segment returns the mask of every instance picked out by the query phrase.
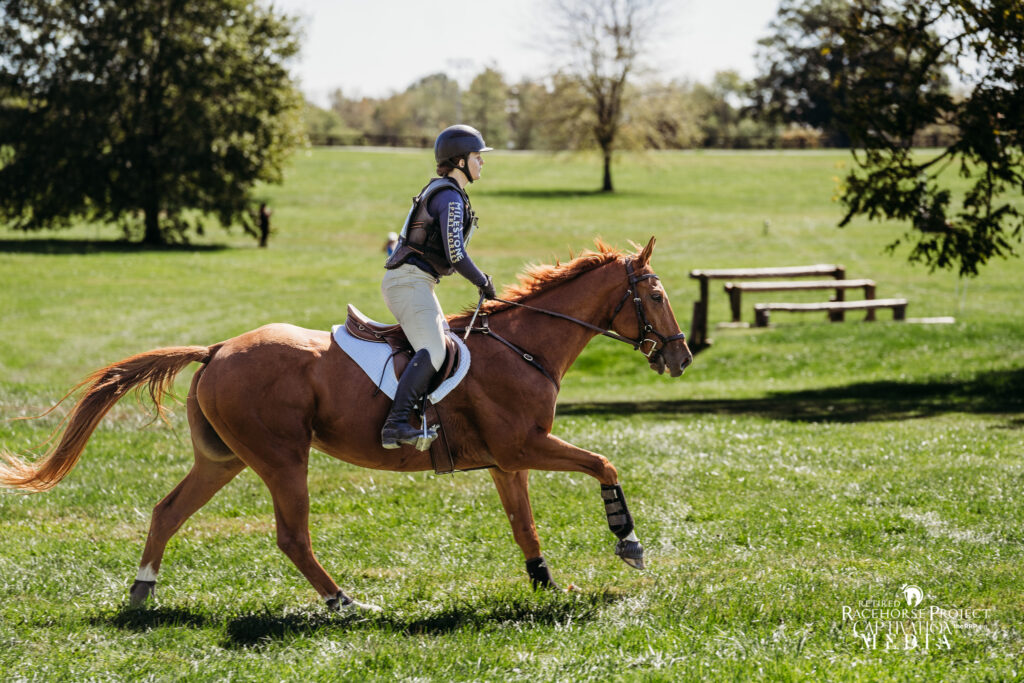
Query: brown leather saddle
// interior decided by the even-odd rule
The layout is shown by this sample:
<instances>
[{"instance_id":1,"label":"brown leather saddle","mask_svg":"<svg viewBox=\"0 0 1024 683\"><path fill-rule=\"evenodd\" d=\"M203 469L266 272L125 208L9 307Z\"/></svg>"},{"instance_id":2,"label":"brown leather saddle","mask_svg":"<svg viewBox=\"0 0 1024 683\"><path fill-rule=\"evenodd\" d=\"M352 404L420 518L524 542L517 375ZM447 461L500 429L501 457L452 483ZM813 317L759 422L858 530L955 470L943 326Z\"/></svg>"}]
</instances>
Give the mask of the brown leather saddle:
<instances>
[{"instance_id":1,"label":"brown leather saddle","mask_svg":"<svg viewBox=\"0 0 1024 683\"><path fill-rule=\"evenodd\" d=\"M388 325L373 321L349 304L345 324L346 331L356 338L376 343L387 343L391 349L396 378L399 378L413 355L413 350L400 326L396 324ZM444 419L438 407L427 400L426 415L426 423L435 426L438 436L429 446L431 460L435 473L446 474L457 471L453 455L444 430ZM445 334L446 358L440 370L433 377L428 389L428 393L433 391L458 369L461 350L450 335Z\"/></svg>"},{"instance_id":2,"label":"brown leather saddle","mask_svg":"<svg viewBox=\"0 0 1024 683\"><path fill-rule=\"evenodd\" d=\"M346 331L354 337L363 340L378 343L387 343L392 350L393 362L396 378L400 378L413 354L413 350L399 324L387 325L371 320L349 304L345 324ZM438 386L452 375L458 367L460 358L460 349L450 335L445 334L446 354L445 362L432 379L428 389L428 393L436 390Z\"/></svg>"}]
</instances>

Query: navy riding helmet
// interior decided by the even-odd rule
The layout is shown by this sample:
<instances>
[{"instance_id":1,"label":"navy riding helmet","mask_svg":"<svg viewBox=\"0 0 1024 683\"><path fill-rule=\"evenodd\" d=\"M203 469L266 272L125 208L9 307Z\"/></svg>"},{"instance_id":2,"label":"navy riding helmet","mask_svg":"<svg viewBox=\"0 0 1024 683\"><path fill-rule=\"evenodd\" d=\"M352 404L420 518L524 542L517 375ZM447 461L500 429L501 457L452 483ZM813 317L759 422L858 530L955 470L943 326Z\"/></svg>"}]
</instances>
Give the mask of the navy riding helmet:
<instances>
[{"instance_id":1,"label":"navy riding helmet","mask_svg":"<svg viewBox=\"0 0 1024 683\"><path fill-rule=\"evenodd\" d=\"M458 166L458 159L465 159L468 167L468 155L474 152L491 151L493 148L487 146L480 132L476 129L467 125L453 125L443 130L436 138L434 148L435 159L437 163L452 162L452 166Z\"/></svg>"}]
</instances>

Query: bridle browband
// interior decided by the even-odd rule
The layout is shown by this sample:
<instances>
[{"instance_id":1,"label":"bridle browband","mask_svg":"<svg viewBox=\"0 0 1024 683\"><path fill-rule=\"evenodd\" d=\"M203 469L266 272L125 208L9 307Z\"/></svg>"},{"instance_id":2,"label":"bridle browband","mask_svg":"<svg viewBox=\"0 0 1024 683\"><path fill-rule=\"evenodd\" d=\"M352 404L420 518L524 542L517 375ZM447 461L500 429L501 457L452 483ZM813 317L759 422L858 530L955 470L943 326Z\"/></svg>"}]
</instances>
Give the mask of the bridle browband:
<instances>
[{"instance_id":1,"label":"bridle browband","mask_svg":"<svg viewBox=\"0 0 1024 683\"><path fill-rule=\"evenodd\" d=\"M628 282L627 290L616 306L609 321L609 327L604 328L565 314L538 308L520 302L494 298L499 302L568 321L594 331L601 335L632 345L634 349L639 351L652 363L657 361L667 344L677 340L685 340L685 334L681 332L677 334L666 336L657 331L648 320L637 287L638 282L649 279L659 279L655 273L638 274L633 271L633 261L626 261L625 265ZM638 322L638 336L634 339L614 332L610 328L615 319L632 296ZM493 337L518 353L529 363L539 370L558 387L558 382L536 361L532 355L523 351L498 335L491 330L486 315L481 315L481 328L472 329ZM649 342L650 347L646 352L641 348ZM653 335L658 339L652 339L649 335Z\"/></svg>"}]
</instances>

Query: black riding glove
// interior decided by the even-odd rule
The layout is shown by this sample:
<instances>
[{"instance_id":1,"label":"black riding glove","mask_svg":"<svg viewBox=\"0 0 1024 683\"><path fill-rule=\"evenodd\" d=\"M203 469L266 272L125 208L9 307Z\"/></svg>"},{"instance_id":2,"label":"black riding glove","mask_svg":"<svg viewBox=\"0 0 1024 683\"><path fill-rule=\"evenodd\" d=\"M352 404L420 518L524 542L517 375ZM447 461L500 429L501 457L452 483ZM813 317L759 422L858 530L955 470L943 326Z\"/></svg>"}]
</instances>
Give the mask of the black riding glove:
<instances>
[{"instance_id":1,"label":"black riding glove","mask_svg":"<svg viewBox=\"0 0 1024 683\"><path fill-rule=\"evenodd\" d=\"M485 282L478 285L478 290L481 296L488 300L497 298L495 288L489 275L484 274Z\"/></svg>"}]
</instances>

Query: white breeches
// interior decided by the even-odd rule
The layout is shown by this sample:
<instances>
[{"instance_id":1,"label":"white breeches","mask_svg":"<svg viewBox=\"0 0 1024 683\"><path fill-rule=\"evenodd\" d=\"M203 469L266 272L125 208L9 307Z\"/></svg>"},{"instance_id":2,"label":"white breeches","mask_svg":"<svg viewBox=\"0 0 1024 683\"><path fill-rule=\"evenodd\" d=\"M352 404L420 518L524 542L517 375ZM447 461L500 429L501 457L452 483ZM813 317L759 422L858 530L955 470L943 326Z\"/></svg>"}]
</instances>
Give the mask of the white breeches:
<instances>
[{"instance_id":1,"label":"white breeches","mask_svg":"<svg viewBox=\"0 0 1024 683\"><path fill-rule=\"evenodd\" d=\"M406 263L393 270L386 270L382 283L381 290L386 304L401 326L414 350L427 349L434 369L439 370L446 356L444 337L446 322L434 289L436 282L432 276L413 265Z\"/></svg>"}]
</instances>

